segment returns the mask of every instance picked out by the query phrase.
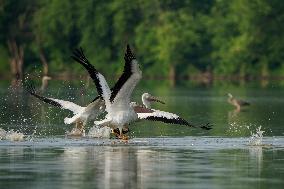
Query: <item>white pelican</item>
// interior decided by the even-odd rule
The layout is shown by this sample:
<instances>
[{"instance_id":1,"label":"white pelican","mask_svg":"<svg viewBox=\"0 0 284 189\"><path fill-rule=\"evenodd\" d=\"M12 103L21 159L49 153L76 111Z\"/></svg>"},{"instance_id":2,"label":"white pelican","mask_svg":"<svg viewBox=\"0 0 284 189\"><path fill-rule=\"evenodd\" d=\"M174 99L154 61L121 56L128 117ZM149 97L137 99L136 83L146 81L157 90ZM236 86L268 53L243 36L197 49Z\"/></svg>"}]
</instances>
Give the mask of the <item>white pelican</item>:
<instances>
[{"instance_id":1,"label":"white pelican","mask_svg":"<svg viewBox=\"0 0 284 189\"><path fill-rule=\"evenodd\" d=\"M73 54L72 58L85 67L94 81L99 95L104 99L106 107L107 114L104 120L93 122L97 125L105 126L109 126L114 129L118 128L120 132L119 138L124 138L122 131L125 126L126 128L128 124L136 120L137 120L138 116L133 107L131 106L130 101L131 96L134 89L142 77L142 72L139 67L139 65L135 57L132 53L128 44L124 58L125 60L124 70L123 73L112 89L110 89L103 75L98 72L85 56L83 52L82 48L75 50Z\"/></svg>"},{"instance_id":2,"label":"white pelican","mask_svg":"<svg viewBox=\"0 0 284 189\"><path fill-rule=\"evenodd\" d=\"M145 93L142 95L142 99L143 105L139 105L135 102L131 102L131 104L135 111L138 115L138 119L140 120L142 119L154 121L160 121L166 123L184 125L192 127L201 128L206 130L210 130L211 129L211 125L207 124L206 125L196 126L190 123L176 114L159 110L153 109L151 107L151 102L155 101L160 103L165 104L164 102L149 94L150 93Z\"/></svg>"},{"instance_id":3,"label":"white pelican","mask_svg":"<svg viewBox=\"0 0 284 189\"><path fill-rule=\"evenodd\" d=\"M143 105L143 106L147 108L151 108L151 103L154 102L158 102L162 104L166 104L164 102L160 100L156 97L153 96L148 93L144 93L144 95L143 93L141 97ZM138 106L141 107L135 102L131 102L130 104L134 109L135 112L138 113L138 118L139 116L139 112L137 110L139 109ZM118 138L120 134L120 132L118 128L117 128L115 129L113 129L112 131ZM129 128L128 127L124 127L122 131L122 134L127 134L125 133L129 132Z\"/></svg>"},{"instance_id":4,"label":"white pelican","mask_svg":"<svg viewBox=\"0 0 284 189\"><path fill-rule=\"evenodd\" d=\"M142 101L144 106L140 106L133 102L130 103L130 98L131 94L137 83L141 78L142 74L138 64L128 45L127 50L125 56L125 62L124 71L122 75L118 81L112 89L110 89L103 75L100 74L88 60L85 56L81 48L74 51L73 59L75 60L85 67L94 81L96 85L99 95L103 97L105 101L107 114L105 119L101 121L95 121L96 125L108 126L112 127L114 132L117 133L119 132L119 138L124 138L123 134L128 131L128 124L139 119L145 119L155 121L161 121L167 123L186 125L192 127L199 127L203 129L208 130L212 127L208 124L201 126L195 126L189 123L185 120L175 114L158 110L152 109L151 110L150 105L151 101L157 101L163 103L165 103L147 93L142 95Z\"/></svg>"},{"instance_id":5,"label":"white pelican","mask_svg":"<svg viewBox=\"0 0 284 189\"><path fill-rule=\"evenodd\" d=\"M229 103L234 106L235 106L237 111L239 112L241 109L241 107L245 106L249 106L250 104L251 103L241 100L239 100L233 97L234 96L230 93L228 93L228 103Z\"/></svg>"},{"instance_id":6,"label":"white pelican","mask_svg":"<svg viewBox=\"0 0 284 189\"><path fill-rule=\"evenodd\" d=\"M104 101L100 98L95 98L88 106L84 107L78 105L72 102L53 98L48 98L40 95L36 93L34 85L31 81L27 81L26 83L25 81L25 88L30 94L44 102L59 108L69 110L73 113L73 117L70 118L68 117L65 118L64 121L65 124L71 124L76 123L76 127L68 134L75 136L73 135L84 135L84 127L89 120L95 120L100 114L104 112Z\"/></svg>"},{"instance_id":7,"label":"white pelican","mask_svg":"<svg viewBox=\"0 0 284 189\"><path fill-rule=\"evenodd\" d=\"M143 105L147 108L151 108L151 102L158 102L164 104L166 103L160 100L156 97L153 96L148 93L144 93L143 95L142 93L142 101Z\"/></svg>"}]
</instances>

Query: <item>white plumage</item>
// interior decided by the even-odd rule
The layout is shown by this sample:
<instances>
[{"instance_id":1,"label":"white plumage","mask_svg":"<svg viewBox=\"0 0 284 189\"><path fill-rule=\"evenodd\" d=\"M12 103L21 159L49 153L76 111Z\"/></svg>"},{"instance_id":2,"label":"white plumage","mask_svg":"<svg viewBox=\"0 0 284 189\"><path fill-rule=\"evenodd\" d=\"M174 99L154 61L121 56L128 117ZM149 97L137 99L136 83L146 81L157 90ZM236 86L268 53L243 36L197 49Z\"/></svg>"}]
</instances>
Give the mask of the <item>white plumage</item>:
<instances>
[{"instance_id":1,"label":"white plumage","mask_svg":"<svg viewBox=\"0 0 284 189\"><path fill-rule=\"evenodd\" d=\"M91 120L95 120L100 114L104 112L105 108L104 102L101 98L97 98L87 106L86 107L80 106L72 102L58 99L45 97L40 95L36 93L34 85L31 81L27 81L29 82L26 82L25 89L32 95L42 101L57 107L71 111L73 114L73 116L64 118L64 123L67 124L71 124L76 123L77 128L78 127L82 127L80 129L85 126L87 122Z\"/></svg>"},{"instance_id":2,"label":"white plumage","mask_svg":"<svg viewBox=\"0 0 284 189\"><path fill-rule=\"evenodd\" d=\"M85 56L82 49L77 49L72 57L79 63L85 67L96 85L97 90L99 94L105 101L106 109L107 114L104 120L100 121L94 121L95 125L108 126L114 129L119 128L121 136L122 138L122 131L123 127L127 127L127 125L138 118L137 114L134 110L130 103L131 96L134 89L142 77L142 72L139 67L139 65L131 51L131 50L128 44L127 47L124 59L125 59L124 71L123 73L112 89L110 89L103 75L98 72Z\"/></svg>"}]
</instances>

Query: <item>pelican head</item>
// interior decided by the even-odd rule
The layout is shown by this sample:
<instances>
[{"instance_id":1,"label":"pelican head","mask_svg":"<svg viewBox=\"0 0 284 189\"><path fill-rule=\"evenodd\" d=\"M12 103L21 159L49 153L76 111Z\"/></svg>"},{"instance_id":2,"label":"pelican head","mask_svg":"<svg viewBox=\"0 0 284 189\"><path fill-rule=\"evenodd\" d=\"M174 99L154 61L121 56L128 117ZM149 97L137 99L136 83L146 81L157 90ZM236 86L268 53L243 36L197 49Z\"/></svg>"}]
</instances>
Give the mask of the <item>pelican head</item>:
<instances>
[{"instance_id":1,"label":"pelican head","mask_svg":"<svg viewBox=\"0 0 284 189\"><path fill-rule=\"evenodd\" d=\"M233 98L233 95L230 93L228 93L229 98Z\"/></svg>"},{"instance_id":2,"label":"pelican head","mask_svg":"<svg viewBox=\"0 0 284 189\"><path fill-rule=\"evenodd\" d=\"M154 101L157 102L162 103L160 104L164 104L166 103L160 100L156 97L153 96L148 93L144 93L142 96L142 101L144 105L148 108L150 108L150 103Z\"/></svg>"},{"instance_id":3,"label":"pelican head","mask_svg":"<svg viewBox=\"0 0 284 189\"><path fill-rule=\"evenodd\" d=\"M53 79L49 76L43 76L42 79L43 81L47 81Z\"/></svg>"}]
</instances>

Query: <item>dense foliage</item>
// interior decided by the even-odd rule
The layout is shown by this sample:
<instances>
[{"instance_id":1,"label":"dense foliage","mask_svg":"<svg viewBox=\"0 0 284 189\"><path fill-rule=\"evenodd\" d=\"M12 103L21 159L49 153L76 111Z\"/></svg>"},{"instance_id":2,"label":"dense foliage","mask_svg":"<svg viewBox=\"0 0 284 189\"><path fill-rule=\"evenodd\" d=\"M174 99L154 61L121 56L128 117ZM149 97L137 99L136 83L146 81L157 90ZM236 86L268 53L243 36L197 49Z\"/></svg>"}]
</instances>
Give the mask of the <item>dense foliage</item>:
<instances>
[{"instance_id":1,"label":"dense foliage","mask_svg":"<svg viewBox=\"0 0 284 189\"><path fill-rule=\"evenodd\" d=\"M179 77L187 77L194 73L212 73L218 75L233 75L242 77L255 76L279 76L284 73L283 59L284 55L284 1L280 0L163 0L86 0L82 1L66 0L0 0L0 74L8 74L11 68L10 64L18 64L23 67L24 73L42 69L42 65L48 65L48 69L44 70L45 75L48 71L52 75L67 73L72 74L83 73L83 69L72 61L70 57L72 50L77 47L82 46L90 60L96 67L104 73L113 73L117 74L122 70L123 54L126 43L130 43L135 50L143 69L145 75L149 76L174 78ZM18 71L11 70L14 75Z\"/></svg>"}]
</instances>

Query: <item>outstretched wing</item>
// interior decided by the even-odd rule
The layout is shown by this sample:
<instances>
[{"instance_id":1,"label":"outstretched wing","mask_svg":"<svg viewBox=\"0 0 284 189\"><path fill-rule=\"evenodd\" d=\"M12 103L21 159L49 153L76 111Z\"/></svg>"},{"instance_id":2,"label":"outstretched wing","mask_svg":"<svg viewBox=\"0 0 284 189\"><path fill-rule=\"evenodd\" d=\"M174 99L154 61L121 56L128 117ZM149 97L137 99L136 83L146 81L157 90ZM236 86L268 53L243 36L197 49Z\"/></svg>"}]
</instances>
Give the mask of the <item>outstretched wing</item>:
<instances>
[{"instance_id":1,"label":"outstretched wing","mask_svg":"<svg viewBox=\"0 0 284 189\"><path fill-rule=\"evenodd\" d=\"M149 120L154 121L160 121L166 123L174 124L185 125L190 127L201 128L206 130L210 130L211 128L212 127L208 124L203 126L196 126L192 124L191 124L182 118L177 115L173 113L163 111L152 109L150 109L139 106L140 107L134 107L135 112L138 114L138 118L141 119Z\"/></svg>"},{"instance_id":2,"label":"outstretched wing","mask_svg":"<svg viewBox=\"0 0 284 189\"><path fill-rule=\"evenodd\" d=\"M110 102L109 104L109 100L111 93L111 91L103 75L98 72L95 68L89 61L84 54L84 53L81 47L80 49L76 49L73 53L72 58L83 66L85 67L85 68L88 72L90 76L93 80L95 84L97 91L99 95L100 96L104 98L106 104L106 108L108 109ZM93 102L98 99L99 98L95 98L93 101Z\"/></svg>"},{"instance_id":3,"label":"outstretched wing","mask_svg":"<svg viewBox=\"0 0 284 189\"><path fill-rule=\"evenodd\" d=\"M128 44L127 47L124 59L125 61L123 73L115 84L113 88L112 89L112 93L110 99L111 103L112 102L119 91L125 83L131 76L131 62L136 59L131 50Z\"/></svg>"},{"instance_id":4,"label":"outstretched wing","mask_svg":"<svg viewBox=\"0 0 284 189\"><path fill-rule=\"evenodd\" d=\"M72 56L71 56L72 58L83 66L85 67L85 68L88 72L90 76L94 82L98 92L99 96L101 96L103 92L101 86L100 82L99 77L98 78L99 73L96 69L89 61L84 54L83 49L80 47L79 49L75 49Z\"/></svg>"},{"instance_id":5,"label":"outstretched wing","mask_svg":"<svg viewBox=\"0 0 284 189\"><path fill-rule=\"evenodd\" d=\"M126 52L124 57L125 63L123 73L118 80L112 89L112 94L111 92L110 100L112 103L116 102L129 104L130 102L130 97L133 91L137 84L140 80L142 76L142 73L140 69L137 61L131 50L129 45L127 45L127 47Z\"/></svg>"},{"instance_id":6,"label":"outstretched wing","mask_svg":"<svg viewBox=\"0 0 284 189\"><path fill-rule=\"evenodd\" d=\"M35 97L44 102L54 106L62 109L66 109L71 111L75 114L76 114L81 111L83 107L80 106L72 102L61 100L53 98L48 98L40 95L36 93L35 87L33 83L34 82L28 81L27 80L24 84L24 86L25 90Z\"/></svg>"}]
</instances>

